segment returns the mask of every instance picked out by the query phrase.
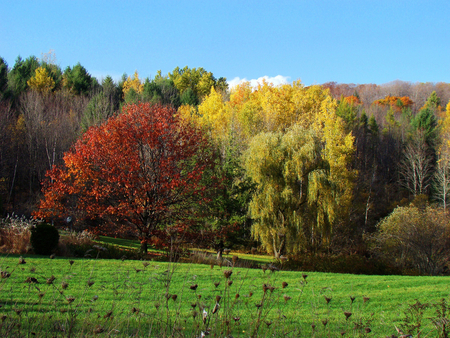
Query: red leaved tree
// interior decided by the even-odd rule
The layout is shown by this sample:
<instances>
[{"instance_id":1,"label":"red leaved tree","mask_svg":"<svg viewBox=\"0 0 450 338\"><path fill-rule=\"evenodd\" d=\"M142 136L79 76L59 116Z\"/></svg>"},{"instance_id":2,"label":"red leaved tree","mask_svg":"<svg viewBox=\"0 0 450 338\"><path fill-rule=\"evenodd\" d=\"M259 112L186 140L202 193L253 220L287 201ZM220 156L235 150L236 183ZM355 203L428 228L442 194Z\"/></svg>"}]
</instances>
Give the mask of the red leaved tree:
<instances>
[{"instance_id":1,"label":"red leaved tree","mask_svg":"<svg viewBox=\"0 0 450 338\"><path fill-rule=\"evenodd\" d=\"M62 217L77 214L87 218L109 220L118 232L131 230L141 237L144 251L149 240L157 231L159 225L173 225L187 218L193 205L203 200L204 185L200 184L203 174L212 163L207 140L200 131L176 118L174 109L158 105L141 104L125 106L121 115L110 119L101 126L90 128L75 145L73 149L64 155L64 166L55 167L47 173L50 179L43 187L44 196L35 215L42 218Z\"/></svg>"}]
</instances>

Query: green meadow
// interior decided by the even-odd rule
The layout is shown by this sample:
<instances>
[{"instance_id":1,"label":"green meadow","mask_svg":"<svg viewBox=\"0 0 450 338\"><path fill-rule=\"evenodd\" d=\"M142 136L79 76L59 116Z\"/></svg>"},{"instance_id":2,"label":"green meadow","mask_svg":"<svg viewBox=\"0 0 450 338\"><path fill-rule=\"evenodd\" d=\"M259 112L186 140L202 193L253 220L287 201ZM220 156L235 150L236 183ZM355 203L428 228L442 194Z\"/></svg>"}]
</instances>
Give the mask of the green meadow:
<instances>
[{"instance_id":1,"label":"green meadow","mask_svg":"<svg viewBox=\"0 0 450 338\"><path fill-rule=\"evenodd\" d=\"M0 257L2 276L0 287L0 337L72 337L95 336L140 337L199 337L207 335L214 337L325 337L381 337L399 335L396 328L423 337L444 337L445 324L449 320L447 306L450 290L450 277L382 276L351 275L313 272L296 272L272 269L256 269L233 267L232 259L225 261L224 265L215 265L150 261L101 259L102 251L93 250L91 258L49 258L40 256L24 255L24 264L17 255L4 255Z\"/></svg>"}]
</instances>

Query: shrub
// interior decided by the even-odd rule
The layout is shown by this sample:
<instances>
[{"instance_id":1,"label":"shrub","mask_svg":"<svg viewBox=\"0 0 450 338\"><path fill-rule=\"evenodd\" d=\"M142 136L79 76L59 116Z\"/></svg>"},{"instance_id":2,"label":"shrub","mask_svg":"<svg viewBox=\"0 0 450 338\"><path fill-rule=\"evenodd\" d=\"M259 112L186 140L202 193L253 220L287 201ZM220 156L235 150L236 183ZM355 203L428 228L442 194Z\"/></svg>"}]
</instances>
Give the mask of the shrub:
<instances>
[{"instance_id":1,"label":"shrub","mask_svg":"<svg viewBox=\"0 0 450 338\"><path fill-rule=\"evenodd\" d=\"M33 249L36 254L45 255L49 255L57 248L59 240L59 234L57 229L53 226L47 223L38 223L35 227L31 228L31 235L30 239L31 245Z\"/></svg>"},{"instance_id":2,"label":"shrub","mask_svg":"<svg viewBox=\"0 0 450 338\"><path fill-rule=\"evenodd\" d=\"M417 270L420 274L438 275L443 273L449 260L450 240L450 220L448 215L443 209L430 206L418 207L412 204L410 206L404 207L398 207L387 217L380 222L377 226L378 232L370 238L374 252L387 261L397 266L405 271Z\"/></svg>"}]
</instances>

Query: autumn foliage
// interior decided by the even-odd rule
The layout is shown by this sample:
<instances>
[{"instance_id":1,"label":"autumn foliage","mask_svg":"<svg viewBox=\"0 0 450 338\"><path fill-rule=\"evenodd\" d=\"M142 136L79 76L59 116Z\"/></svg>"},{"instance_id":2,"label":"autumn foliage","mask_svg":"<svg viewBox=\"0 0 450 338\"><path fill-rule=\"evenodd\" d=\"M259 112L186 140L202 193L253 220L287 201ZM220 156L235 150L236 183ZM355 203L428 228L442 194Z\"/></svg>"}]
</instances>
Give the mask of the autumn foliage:
<instances>
[{"instance_id":1,"label":"autumn foliage","mask_svg":"<svg viewBox=\"0 0 450 338\"><path fill-rule=\"evenodd\" d=\"M389 95L382 99L380 99L375 101L374 104L381 106L389 106L398 111L400 111L404 108L407 108L412 106L414 102L408 97L406 96L401 97L393 96L389 96Z\"/></svg>"},{"instance_id":2,"label":"autumn foliage","mask_svg":"<svg viewBox=\"0 0 450 338\"><path fill-rule=\"evenodd\" d=\"M204 189L199 183L204 172L211 163L207 141L201 132L188 124L181 123L174 115L173 108L147 104L125 106L122 114L109 120L101 126L90 128L64 157L64 165L55 167L48 172L49 180L43 188L44 196L35 215L44 218L63 217L71 215L80 218L108 220L116 224L116 231L131 231L138 234L144 242L154 236L159 225L172 225L185 219L188 211L194 203L201 203Z\"/></svg>"}]
</instances>

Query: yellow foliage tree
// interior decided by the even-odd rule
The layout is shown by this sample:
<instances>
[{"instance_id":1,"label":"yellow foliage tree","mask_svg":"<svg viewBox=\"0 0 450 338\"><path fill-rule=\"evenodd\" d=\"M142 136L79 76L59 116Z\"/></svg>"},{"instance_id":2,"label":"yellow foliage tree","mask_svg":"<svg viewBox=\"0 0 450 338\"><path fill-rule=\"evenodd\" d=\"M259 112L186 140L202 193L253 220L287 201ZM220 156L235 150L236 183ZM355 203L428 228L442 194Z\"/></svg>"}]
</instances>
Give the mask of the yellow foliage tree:
<instances>
[{"instance_id":1,"label":"yellow foliage tree","mask_svg":"<svg viewBox=\"0 0 450 338\"><path fill-rule=\"evenodd\" d=\"M306 244L310 249L329 244L334 222L348 210L352 197L353 183L356 171L349 169L354 150L354 137L346 132L344 122L336 113L337 104L326 89L318 85L305 87L298 80L292 84L277 86L263 82L256 88L252 88L249 83L244 83L234 88L230 95L230 100L225 102L222 96L213 89L198 108L198 112L185 114L188 118L209 130L212 137L222 144L230 139L240 144L240 149L244 152L243 163L247 173L258 186L251 203L250 209L254 223L252 230L253 236L260 241L268 251L279 255L285 249L291 252L299 251Z\"/></svg>"},{"instance_id":2,"label":"yellow foliage tree","mask_svg":"<svg viewBox=\"0 0 450 338\"><path fill-rule=\"evenodd\" d=\"M139 78L138 72L136 70L132 78L130 77L127 78L123 85L123 92L124 96L128 93L130 89L133 89L138 94L142 93L143 89L144 89L144 85Z\"/></svg>"},{"instance_id":3,"label":"yellow foliage tree","mask_svg":"<svg viewBox=\"0 0 450 338\"><path fill-rule=\"evenodd\" d=\"M30 88L39 92L44 93L49 92L54 88L55 84L55 82L44 67L38 67L35 72L35 75L28 80L27 83Z\"/></svg>"}]
</instances>

